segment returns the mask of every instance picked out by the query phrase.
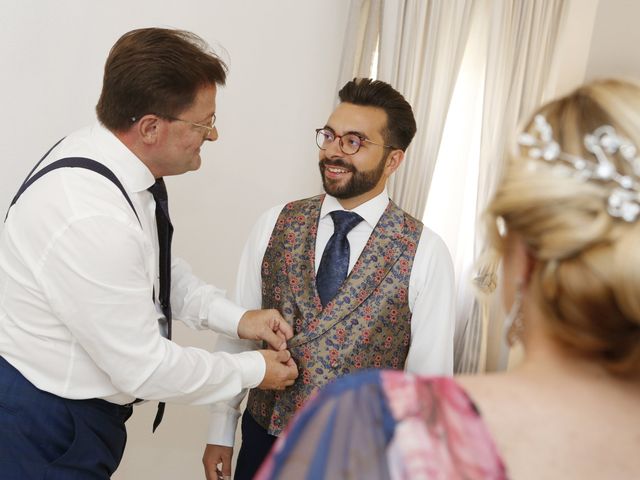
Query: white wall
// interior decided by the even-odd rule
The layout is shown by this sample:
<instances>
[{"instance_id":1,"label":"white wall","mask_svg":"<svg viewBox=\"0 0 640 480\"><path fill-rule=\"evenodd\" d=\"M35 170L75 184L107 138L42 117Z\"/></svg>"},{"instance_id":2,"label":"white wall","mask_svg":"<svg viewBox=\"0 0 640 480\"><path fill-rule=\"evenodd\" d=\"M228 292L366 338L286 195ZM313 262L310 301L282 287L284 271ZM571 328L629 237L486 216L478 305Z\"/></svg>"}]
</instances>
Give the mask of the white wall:
<instances>
[{"instance_id":1,"label":"white wall","mask_svg":"<svg viewBox=\"0 0 640 480\"><path fill-rule=\"evenodd\" d=\"M618 76L629 77L640 81L640 57L637 52L640 41L640 31L637 27L637 20L640 16L640 2L636 0L570 0L564 30L561 36L557 54L556 87L553 96L565 94L583 83L599 78Z\"/></svg>"},{"instance_id":2,"label":"white wall","mask_svg":"<svg viewBox=\"0 0 640 480\"><path fill-rule=\"evenodd\" d=\"M640 30L637 25L640 17L640 2L636 0L601 0L599 3L590 44L591 46L586 71L586 80L614 76L623 76L630 77L640 80L640 57L638 53L640 42Z\"/></svg>"},{"instance_id":3,"label":"white wall","mask_svg":"<svg viewBox=\"0 0 640 480\"><path fill-rule=\"evenodd\" d=\"M96 2L79 0L42 1L34 0L3 0L0 21L0 106L0 209L2 213L30 168L54 142L71 131L94 121L94 107L100 91L103 65L110 47L123 32L143 26L168 26L195 31L212 44L224 47L230 70L227 87L219 91L217 115L220 141L204 146L201 171L168 180L175 231L174 252L190 261L199 275L223 288L231 288L235 279L235 268L245 237L260 212L272 205L320 192L313 128L323 125L334 105L338 70L349 4L343 0L222 0L158 2L149 0ZM169 406L162 425L154 436L150 433L155 404L139 406L128 424L130 436L126 454L115 479L148 479L203 478L200 461L205 441L207 415L204 407ZM177 327L177 342L209 348L214 338L211 333L195 333Z\"/></svg>"},{"instance_id":4,"label":"white wall","mask_svg":"<svg viewBox=\"0 0 640 480\"><path fill-rule=\"evenodd\" d=\"M556 49L552 77L549 82L549 96L553 98L567 94L572 90L584 82L586 68L588 62L592 35L600 0L568 0L566 8L564 24L560 33Z\"/></svg>"}]
</instances>

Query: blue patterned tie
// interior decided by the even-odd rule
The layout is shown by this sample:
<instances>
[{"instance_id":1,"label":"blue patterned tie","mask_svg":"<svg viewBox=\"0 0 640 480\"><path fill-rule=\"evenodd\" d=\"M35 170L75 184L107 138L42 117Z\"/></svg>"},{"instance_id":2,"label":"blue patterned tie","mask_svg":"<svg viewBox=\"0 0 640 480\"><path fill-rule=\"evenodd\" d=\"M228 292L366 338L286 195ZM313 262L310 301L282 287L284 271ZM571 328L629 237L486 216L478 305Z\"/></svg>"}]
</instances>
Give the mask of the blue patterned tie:
<instances>
[{"instance_id":1,"label":"blue patterned tie","mask_svg":"<svg viewBox=\"0 0 640 480\"><path fill-rule=\"evenodd\" d=\"M347 234L359 223L363 220L357 213L340 210L329 213L332 217L334 225L334 233L330 238L324 250L316 277L316 285L323 307L333 299L347 276L350 254L350 247L347 238Z\"/></svg>"}]
</instances>

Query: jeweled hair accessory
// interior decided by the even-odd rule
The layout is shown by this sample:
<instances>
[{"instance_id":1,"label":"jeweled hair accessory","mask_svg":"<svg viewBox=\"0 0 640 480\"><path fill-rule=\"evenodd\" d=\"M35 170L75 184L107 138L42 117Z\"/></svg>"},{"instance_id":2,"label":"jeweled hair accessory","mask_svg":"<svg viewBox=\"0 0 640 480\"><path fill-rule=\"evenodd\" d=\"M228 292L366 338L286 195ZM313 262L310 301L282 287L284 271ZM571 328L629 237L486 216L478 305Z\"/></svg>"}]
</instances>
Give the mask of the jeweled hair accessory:
<instances>
[{"instance_id":1,"label":"jeweled hair accessory","mask_svg":"<svg viewBox=\"0 0 640 480\"><path fill-rule=\"evenodd\" d=\"M604 125L584 137L584 147L595 157L595 161L572 155L562 151L558 143L554 140L552 129L543 115L537 115L534 119L534 130L536 134L528 133L521 133L518 137L518 144L524 147L529 147L528 156L533 159L539 159L549 162L556 162L561 161L572 168L571 175L586 181L612 182L616 184L609 195L607 209L609 214L613 217L622 219L628 222L633 222L640 216L640 183L632 177L618 172L614 163L610 160L609 155L619 154L630 166L635 176L640 178L640 158L637 154L637 147L627 139L618 135L612 126Z\"/></svg>"}]
</instances>

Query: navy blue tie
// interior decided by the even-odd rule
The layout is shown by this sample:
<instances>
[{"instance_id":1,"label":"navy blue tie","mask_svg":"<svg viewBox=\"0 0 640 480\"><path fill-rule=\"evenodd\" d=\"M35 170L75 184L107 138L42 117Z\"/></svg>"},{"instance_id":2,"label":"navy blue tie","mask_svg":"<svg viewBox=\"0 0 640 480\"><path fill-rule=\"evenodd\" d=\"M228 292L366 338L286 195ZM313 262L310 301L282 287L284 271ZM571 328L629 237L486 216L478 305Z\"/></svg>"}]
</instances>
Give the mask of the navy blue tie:
<instances>
[{"instance_id":1,"label":"navy blue tie","mask_svg":"<svg viewBox=\"0 0 640 480\"><path fill-rule=\"evenodd\" d=\"M341 210L330 212L334 225L334 233L330 238L324 250L316 277L316 285L323 307L333 299L347 276L350 256L350 247L347 238L347 234L359 223L363 220L357 213Z\"/></svg>"},{"instance_id":2,"label":"navy blue tie","mask_svg":"<svg viewBox=\"0 0 640 480\"><path fill-rule=\"evenodd\" d=\"M163 178L159 178L148 190L152 193L156 204L155 211L158 235L159 251L159 283L160 285L158 299L167 322L167 337L171 340L172 330L171 325L172 315L170 303L171 279L171 243L173 231L173 227L170 220L168 206L168 197L166 187ZM153 425L153 432L157 428L161 421L164 413L165 406L164 402L159 402L158 409Z\"/></svg>"}]
</instances>

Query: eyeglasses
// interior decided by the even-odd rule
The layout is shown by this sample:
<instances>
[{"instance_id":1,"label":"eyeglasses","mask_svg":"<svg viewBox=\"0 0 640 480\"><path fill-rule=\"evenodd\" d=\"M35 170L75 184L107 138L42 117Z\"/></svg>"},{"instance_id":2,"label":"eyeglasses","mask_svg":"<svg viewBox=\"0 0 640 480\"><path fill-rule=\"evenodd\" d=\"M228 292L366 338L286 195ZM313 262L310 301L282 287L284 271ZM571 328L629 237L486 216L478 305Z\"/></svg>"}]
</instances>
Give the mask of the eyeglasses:
<instances>
[{"instance_id":1,"label":"eyeglasses","mask_svg":"<svg viewBox=\"0 0 640 480\"><path fill-rule=\"evenodd\" d=\"M315 129L316 133L316 142L318 147L322 150L326 150L338 137L339 141L339 146L342 152L348 155L352 155L358 152L364 142L368 143L386 148L394 149L397 148L390 145L377 143L367 139L355 133L349 133L342 135L338 135L331 130L325 128Z\"/></svg>"},{"instance_id":2,"label":"eyeglasses","mask_svg":"<svg viewBox=\"0 0 640 480\"><path fill-rule=\"evenodd\" d=\"M190 121L175 117L165 116L165 118L171 121L178 121L186 123L191 125L195 127L201 128L206 130L206 136L209 137L211 136L215 127L216 117L214 113L212 119L210 125L206 125Z\"/></svg>"},{"instance_id":3,"label":"eyeglasses","mask_svg":"<svg viewBox=\"0 0 640 480\"><path fill-rule=\"evenodd\" d=\"M178 121L182 122L187 123L195 127L201 128L206 130L206 136L209 137L211 136L215 127L216 116L214 112L210 125L206 125L190 121L175 117L164 115L157 115L163 118L172 121ZM134 116L130 118L131 122L134 123L140 118Z\"/></svg>"}]
</instances>

